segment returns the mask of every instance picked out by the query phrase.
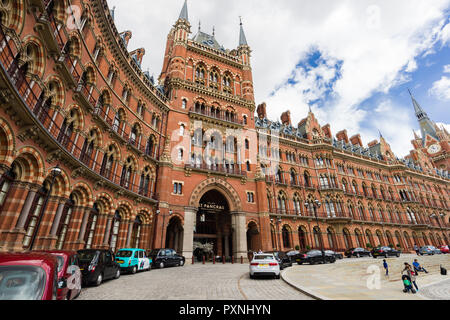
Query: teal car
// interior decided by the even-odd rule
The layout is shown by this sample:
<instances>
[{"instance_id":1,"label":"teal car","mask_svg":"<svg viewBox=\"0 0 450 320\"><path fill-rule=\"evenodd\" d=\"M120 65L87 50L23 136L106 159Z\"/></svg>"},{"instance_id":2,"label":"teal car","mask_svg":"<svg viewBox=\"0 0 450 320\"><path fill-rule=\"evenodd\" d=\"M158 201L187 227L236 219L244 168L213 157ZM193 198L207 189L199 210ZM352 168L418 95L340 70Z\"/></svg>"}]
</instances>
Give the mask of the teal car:
<instances>
[{"instance_id":1,"label":"teal car","mask_svg":"<svg viewBox=\"0 0 450 320\"><path fill-rule=\"evenodd\" d=\"M119 265L121 271L128 272L134 274L139 271L149 271L151 268L152 259L148 258L146 254L145 250L141 249L131 248L125 248L119 250L116 255L116 261Z\"/></svg>"}]
</instances>

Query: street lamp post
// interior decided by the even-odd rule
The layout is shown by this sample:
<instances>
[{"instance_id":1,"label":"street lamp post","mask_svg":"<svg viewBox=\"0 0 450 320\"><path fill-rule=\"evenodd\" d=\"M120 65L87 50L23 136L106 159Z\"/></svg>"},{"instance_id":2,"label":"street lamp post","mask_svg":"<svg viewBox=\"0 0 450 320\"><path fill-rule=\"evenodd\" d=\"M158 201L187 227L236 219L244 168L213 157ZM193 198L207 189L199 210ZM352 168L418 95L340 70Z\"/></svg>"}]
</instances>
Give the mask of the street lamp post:
<instances>
[{"instance_id":1,"label":"street lamp post","mask_svg":"<svg viewBox=\"0 0 450 320\"><path fill-rule=\"evenodd\" d=\"M32 250L38 233L39 231L40 225L48 203L52 190L55 181L57 177L61 174L62 170L60 169L58 165L56 167L52 169L51 173L52 175L52 179L50 185L50 187L45 200L43 206L41 210L41 214L39 214L38 219L36 223L35 231L33 233L29 248L30 252Z\"/></svg>"},{"instance_id":2,"label":"street lamp post","mask_svg":"<svg viewBox=\"0 0 450 320\"><path fill-rule=\"evenodd\" d=\"M317 230L318 232L320 228L319 226L319 222L317 214L317 209L321 207L322 203L317 199L312 202L313 203L305 202L305 206L307 209L308 210L311 205L313 208L314 215L316 220L317 228L318 228ZM322 237L320 234L320 243L322 255L322 259L324 264L325 264L325 256Z\"/></svg>"}]
</instances>

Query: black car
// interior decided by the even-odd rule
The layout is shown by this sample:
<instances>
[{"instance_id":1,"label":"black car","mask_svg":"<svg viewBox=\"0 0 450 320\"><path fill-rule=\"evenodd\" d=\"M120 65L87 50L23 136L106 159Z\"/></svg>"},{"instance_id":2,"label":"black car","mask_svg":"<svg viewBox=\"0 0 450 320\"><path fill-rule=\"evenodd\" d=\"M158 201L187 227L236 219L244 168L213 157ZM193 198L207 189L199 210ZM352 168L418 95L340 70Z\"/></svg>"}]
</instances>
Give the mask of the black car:
<instances>
[{"instance_id":1,"label":"black car","mask_svg":"<svg viewBox=\"0 0 450 320\"><path fill-rule=\"evenodd\" d=\"M339 259L343 259L343 255L342 253L338 253L331 250L326 250L325 253L332 255L337 259L335 260Z\"/></svg>"},{"instance_id":2,"label":"black car","mask_svg":"<svg viewBox=\"0 0 450 320\"><path fill-rule=\"evenodd\" d=\"M290 259L292 263L295 263L297 258L300 253L300 251L290 251L285 254L290 258Z\"/></svg>"},{"instance_id":3,"label":"black car","mask_svg":"<svg viewBox=\"0 0 450 320\"><path fill-rule=\"evenodd\" d=\"M84 250L79 250L78 252L80 265L80 269L82 276L83 284L86 285L93 284L97 286L101 284L105 280L112 279L116 279L120 277L120 268L119 264L115 260L114 254L111 250L97 249L86 249Z\"/></svg>"},{"instance_id":4,"label":"black car","mask_svg":"<svg viewBox=\"0 0 450 320\"><path fill-rule=\"evenodd\" d=\"M273 251L269 252L265 252L265 253L269 253L274 255L278 262L280 266L280 270L282 270L286 267L291 267L292 265L291 259L289 257L285 252L277 251Z\"/></svg>"},{"instance_id":5,"label":"black car","mask_svg":"<svg viewBox=\"0 0 450 320\"><path fill-rule=\"evenodd\" d=\"M367 250L363 248L351 248L347 250L344 253L347 258L356 257L358 257L356 258L367 256L368 258L371 254L370 251Z\"/></svg>"},{"instance_id":6,"label":"black car","mask_svg":"<svg viewBox=\"0 0 450 320\"><path fill-rule=\"evenodd\" d=\"M297 256L297 260L296 260L299 265L306 263L313 265L317 263L333 263L337 260L336 259L334 255L328 252L324 251L323 255L321 250L312 250L305 253L301 253Z\"/></svg>"},{"instance_id":7,"label":"black car","mask_svg":"<svg viewBox=\"0 0 450 320\"><path fill-rule=\"evenodd\" d=\"M150 251L148 255L152 260L152 266L155 267L161 268L172 266L183 266L185 263L185 257L178 255L175 250L171 249L165 249L154 249Z\"/></svg>"},{"instance_id":8,"label":"black car","mask_svg":"<svg viewBox=\"0 0 450 320\"><path fill-rule=\"evenodd\" d=\"M390 256L394 256L399 257L401 252L390 247L382 246L372 249L371 253L374 259L380 256L387 258Z\"/></svg>"}]
</instances>

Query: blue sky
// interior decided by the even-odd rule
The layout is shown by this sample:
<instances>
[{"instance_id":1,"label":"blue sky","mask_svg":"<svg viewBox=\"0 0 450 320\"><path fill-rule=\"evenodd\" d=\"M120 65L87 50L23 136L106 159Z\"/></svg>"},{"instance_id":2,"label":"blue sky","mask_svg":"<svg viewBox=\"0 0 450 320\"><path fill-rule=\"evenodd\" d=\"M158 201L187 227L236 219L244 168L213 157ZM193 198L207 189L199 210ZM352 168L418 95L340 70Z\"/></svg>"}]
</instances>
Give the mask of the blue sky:
<instances>
[{"instance_id":1,"label":"blue sky","mask_svg":"<svg viewBox=\"0 0 450 320\"><path fill-rule=\"evenodd\" d=\"M360 133L364 144L379 138L378 129L399 157L407 155L411 149L412 131L418 129L407 88L411 88L415 97L433 120L439 123L450 124L450 73L444 73L445 66L450 64L450 29L449 18L450 0L338 0L280 0L276 1L270 0L188 0L189 18L193 37L197 31L199 20L203 32L211 33L214 26L217 41L227 49L237 48L239 37L239 16L242 16L247 40L252 50L251 60L255 91L256 105L266 101L268 116L273 120L278 120L282 112L290 110L294 126L305 117L310 106L322 125L329 123L333 134L346 128L349 136ZM128 49L144 47L147 52L143 62L143 70L149 69L157 79L161 70L167 35L180 13L184 0L107 0L110 7L116 6L115 21L119 31L130 30L134 33Z\"/></svg>"}]
</instances>

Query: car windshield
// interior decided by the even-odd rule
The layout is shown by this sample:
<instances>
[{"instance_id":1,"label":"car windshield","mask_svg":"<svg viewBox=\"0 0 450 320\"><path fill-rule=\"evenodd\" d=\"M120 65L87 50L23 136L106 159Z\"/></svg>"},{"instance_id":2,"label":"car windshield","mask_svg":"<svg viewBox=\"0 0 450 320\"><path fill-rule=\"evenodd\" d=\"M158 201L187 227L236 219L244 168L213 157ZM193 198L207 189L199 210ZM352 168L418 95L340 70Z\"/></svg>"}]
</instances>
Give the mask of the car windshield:
<instances>
[{"instance_id":1,"label":"car windshield","mask_svg":"<svg viewBox=\"0 0 450 320\"><path fill-rule=\"evenodd\" d=\"M96 256L97 255L97 251L78 251L79 255L79 260L84 262L89 261L89 262L93 260Z\"/></svg>"},{"instance_id":2,"label":"car windshield","mask_svg":"<svg viewBox=\"0 0 450 320\"><path fill-rule=\"evenodd\" d=\"M117 252L116 257L119 257L128 258L132 256L133 252L129 250L121 250Z\"/></svg>"},{"instance_id":3,"label":"car windshield","mask_svg":"<svg viewBox=\"0 0 450 320\"><path fill-rule=\"evenodd\" d=\"M317 250L312 250L307 253L308 254L316 254L320 253L321 255L321 251Z\"/></svg>"},{"instance_id":4,"label":"car windshield","mask_svg":"<svg viewBox=\"0 0 450 320\"><path fill-rule=\"evenodd\" d=\"M156 249L152 250L149 254L149 256L156 256L160 250L161 249Z\"/></svg>"},{"instance_id":5,"label":"car windshield","mask_svg":"<svg viewBox=\"0 0 450 320\"><path fill-rule=\"evenodd\" d=\"M272 255L256 255L254 258L254 260L273 260L274 258L274 256Z\"/></svg>"},{"instance_id":6,"label":"car windshield","mask_svg":"<svg viewBox=\"0 0 450 320\"><path fill-rule=\"evenodd\" d=\"M34 266L0 266L0 300L40 300L44 291L46 278L44 270L42 268Z\"/></svg>"}]
</instances>

